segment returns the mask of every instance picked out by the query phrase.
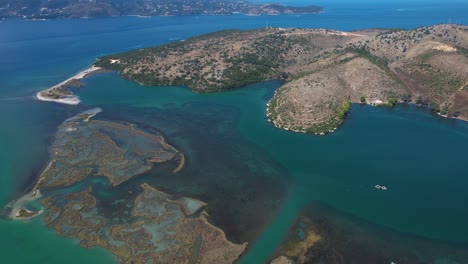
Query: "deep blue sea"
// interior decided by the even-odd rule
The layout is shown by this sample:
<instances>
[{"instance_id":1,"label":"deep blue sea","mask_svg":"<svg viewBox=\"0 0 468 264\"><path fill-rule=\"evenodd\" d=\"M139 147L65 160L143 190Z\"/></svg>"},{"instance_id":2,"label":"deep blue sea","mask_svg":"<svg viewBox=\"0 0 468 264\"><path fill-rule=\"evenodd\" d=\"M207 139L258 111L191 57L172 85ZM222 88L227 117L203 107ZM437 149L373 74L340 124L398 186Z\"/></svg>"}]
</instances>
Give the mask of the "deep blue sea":
<instances>
[{"instance_id":1,"label":"deep blue sea","mask_svg":"<svg viewBox=\"0 0 468 264\"><path fill-rule=\"evenodd\" d=\"M0 21L0 177L0 205L4 205L23 194L34 181L48 160L47 148L59 124L68 117L90 107L98 106L104 109L103 118L120 119L156 128L191 158L186 172L199 178L199 185L184 187L182 181L160 181L159 185L189 195L204 197L216 207L224 203L215 195L209 196L210 188L226 188L230 187L209 185L223 171L227 183L236 173L242 183L255 182L251 190L259 193L257 202L276 199L280 205L274 216L254 231L255 235L236 235L239 230L222 224L230 221L220 217L211 219L213 223L225 227L228 237L241 240L254 238L241 263L264 263L275 252L288 228L300 214L320 215L351 244L366 244L365 249L382 251L388 262L405 263L414 255L420 255L421 263L468 263L468 214L467 203L468 126L466 122L435 117L426 110L408 106L386 109L354 106L349 119L336 134L320 138L278 130L265 121L265 104L279 84L275 82L262 83L229 92L210 95L194 94L182 87L143 87L120 78L115 74L96 75L86 80L86 86L77 92L84 103L79 106L68 106L36 101L33 93L55 84L88 67L99 56L181 40L192 36L223 29L250 29L268 26L328 28L348 31L367 28L412 28L439 23L468 24L468 1L364 1L352 4L347 1L319 1L312 3L326 7L323 14L309 15L251 16L237 15L229 16L143 17L118 17L97 19L33 21L12 19ZM58 236L38 219L25 222L15 222L0 218L0 254L5 263L111 263L115 260L102 249L83 249L76 241ZM277 183L287 182L274 193L253 170L257 164L262 164L260 171L273 171L283 176ZM384 193L374 192L373 184L386 184L390 189ZM213 163L222 164L209 169L207 173L200 173ZM243 219L252 220L252 214L244 213ZM303 6L310 1L290 1ZM210 144L206 146L199 143L201 137ZM243 160L255 160L243 167Z\"/></svg>"}]
</instances>

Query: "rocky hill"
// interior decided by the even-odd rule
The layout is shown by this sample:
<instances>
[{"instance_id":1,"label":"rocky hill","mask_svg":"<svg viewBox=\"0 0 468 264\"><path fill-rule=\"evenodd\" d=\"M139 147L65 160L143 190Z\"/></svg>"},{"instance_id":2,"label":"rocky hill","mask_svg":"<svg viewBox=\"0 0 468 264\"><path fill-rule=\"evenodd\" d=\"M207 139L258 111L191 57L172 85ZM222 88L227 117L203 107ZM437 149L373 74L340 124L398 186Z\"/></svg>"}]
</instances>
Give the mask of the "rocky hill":
<instances>
[{"instance_id":1,"label":"rocky hill","mask_svg":"<svg viewBox=\"0 0 468 264\"><path fill-rule=\"evenodd\" d=\"M468 27L457 25L437 25L411 30L366 30L352 33L322 29L291 29L269 28L250 31L222 31L170 44L99 58L95 66L118 71L123 77L149 86L164 85L186 85L196 92L209 92L240 87L250 83L279 78L285 82L268 104L268 119L277 126L290 130L320 134L333 131L344 121L351 103L365 103L391 106L399 102L411 102L431 107L435 112L451 117L468 118Z\"/></svg>"},{"instance_id":2,"label":"rocky hill","mask_svg":"<svg viewBox=\"0 0 468 264\"><path fill-rule=\"evenodd\" d=\"M236 13L242 13L251 15L272 14L318 13L324 10L320 7L315 6L299 7L292 7L274 4L265 4L261 5L253 4L245 0L205 0L201 1L187 0L179 0L175 1L171 0L2 0L0 3L0 18L19 17L23 18L36 19L73 18L83 18L113 16L138 15L143 16L160 16L183 15L228 15Z\"/></svg>"},{"instance_id":3,"label":"rocky hill","mask_svg":"<svg viewBox=\"0 0 468 264\"><path fill-rule=\"evenodd\" d=\"M380 33L373 37L367 36L360 40L343 46L337 46L331 52L327 51L321 53L316 61L308 65L311 71L281 87L269 105L269 117L276 126L288 129L313 133L325 133L333 131L345 120L348 102L391 106L398 102L410 102L430 107L438 114L450 117L468 118L468 30L467 26L437 25L408 31L402 30L394 30Z\"/></svg>"},{"instance_id":4,"label":"rocky hill","mask_svg":"<svg viewBox=\"0 0 468 264\"><path fill-rule=\"evenodd\" d=\"M287 79L289 75L294 76L303 71L321 51L337 44L343 44L361 37L351 34L345 36L342 32L317 29L287 29L267 28L247 31L231 30L217 32L166 45L132 51L100 58L96 62L96 66L118 71L124 77L148 86L167 85L186 85L196 92L208 92L240 87L247 84L276 78Z\"/></svg>"}]
</instances>

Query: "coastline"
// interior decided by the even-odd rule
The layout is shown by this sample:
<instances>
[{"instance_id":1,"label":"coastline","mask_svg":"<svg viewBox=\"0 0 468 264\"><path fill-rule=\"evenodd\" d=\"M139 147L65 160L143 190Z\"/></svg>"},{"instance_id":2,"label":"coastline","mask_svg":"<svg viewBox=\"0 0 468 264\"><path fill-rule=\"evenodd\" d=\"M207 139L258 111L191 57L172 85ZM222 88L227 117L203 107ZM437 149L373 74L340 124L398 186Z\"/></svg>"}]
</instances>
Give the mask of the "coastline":
<instances>
[{"instance_id":1,"label":"coastline","mask_svg":"<svg viewBox=\"0 0 468 264\"><path fill-rule=\"evenodd\" d=\"M9 203L6 207L10 209L10 212L8 213L8 217L14 220L25 220L30 219L42 214L44 211L44 209L40 209L37 211L28 210L27 206L28 204L42 197L41 191L38 187L41 180L41 176L44 171L47 171L52 164L50 161L48 164L42 171L38 177L37 181L32 190L32 191ZM87 122L93 117L99 113L103 110L100 108L96 107L82 112L75 116L65 120L65 122L80 118L85 122Z\"/></svg>"},{"instance_id":2,"label":"coastline","mask_svg":"<svg viewBox=\"0 0 468 264\"><path fill-rule=\"evenodd\" d=\"M43 92L49 90L46 90L36 93L36 99L40 101L46 101L59 103L64 104L73 105L77 105L81 102L77 96L62 96L62 98L56 99L47 97L42 95Z\"/></svg>"},{"instance_id":3,"label":"coastline","mask_svg":"<svg viewBox=\"0 0 468 264\"><path fill-rule=\"evenodd\" d=\"M266 116L267 122L271 124L275 127L282 130L318 136L324 136L336 132L339 126L328 131L318 132L312 133L305 131L307 130L294 129L285 126L278 123L276 119L272 119L272 113L270 109L270 103L273 98L267 102L266 107ZM385 106L390 102L377 99L369 102L364 102L351 101L352 104L364 104L373 107L378 107ZM433 111L433 113L440 117L450 119L458 120L468 122L468 118L460 116L450 116L441 114ZM401 101L397 104L404 104L413 105L417 107L426 107L412 102L401 102ZM393 108L393 105L389 107ZM276 96L276 91L275 94Z\"/></svg>"},{"instance_id":4,"label":"coastline","mask_svg":"<svg viewBox=\"0 0 468 264\"><path fill-rule=\"evenodd\" d=\"M29 210L27 207L28 204L42 197L41 191L38 187L41 181L41 176L43 172L48 170L53 163L49 162L47 166L41 172L38 179L31 192L28 193L13 201L6 205L10 212L6 215L11 219L16 220L26 220L34 218L40 215L45 211L42 208L36 211ZM75 119L80 118L85 122L87 122L93 117L99 113L102 112L102 108L95 108L81 112L76 116L69 118L64 121L71 121Z\"/></svg>"},{"instance_id":5,"label":"coastline","mask_svg":"<svg viewBox=\"0 0 468 264\"><path fill-rule=\"evenodd\" d=\"M93 66L80 72L69 78L53 86L41 91L37 92L35 96L37 100L43 101L47 101L65 104L72 105L78 105L80 102L79 98L71 92L66 89L66 86L70 85L90 75L103 70L101 67L97 67L93 65Z\"/></svg>"},{"instance_id":6,"label":"coastline","mask_svg":"<svg viewBox=\"0 0 468 264\"><path fill-rule=\"evenodd\" d=\"M444 24L408 30L365 29L350 32L320 28L273 28L268 26L264 29L250 30L221 31L188 39L187 43L172 43L130 51L98 58L95 65L118 72L121 77L146 86L160 86L171 85L186 86L194 92L216 92L244 86L249 84L276 79L284 80L284 85L267 104L266 117L276 127L289 131L320 135L332 133L343 123L348 113L350 103L362 103L362 98L371 98L368 104L390 106L418 97L435 104L434 111L446 106L447 112L458 114L449 117L463 120L468 116L467 109L462 107L467 97L462 93L466 83L463 70L466 63L462 47L456 54L457 48L443 37L442 32L455 40L463 37L467 27ZM443 106L433 89L446 93L451 101L460 100L457 105ZM444 64L448 55L457 58L451 67ZM434 62L430 64L419 54L432 58ZM297 49L292 49L284 43L297 45ZM447 83L434 84L436 79ZM390 45L398 39L398 45ZM419 75L411 77L416 70ZM312 41L317 47L309 45Z\"/></svg>"},{"instance_id":7,"label":"coastline","mask_svg":"<svg viewBox=\"0 0 468 264\"><path fill-rule=\"evenodd\" d=\"M34 190L11 202L6 206L6 208L10 208L10 212L9 212L8 216L10 219L19 220L25 220L30 219L42 214L43 213L43 209L41 209L37 211L32 211L26 208L26 205L39 198L42 196L40 192L40 190L34 189Z\"/></svg>"},{"instance_id":8,"label":"coastline","mask_svg":"<svg viewBox=\"0 0 468 264\"><path fill-rule=\"evenodd\" d=\"M438 113L436 113L438 116L449 119L453 119L463 121L468 122L468 118L462 117L458 117L445 115Z\"/></svg>"}]
</instances>

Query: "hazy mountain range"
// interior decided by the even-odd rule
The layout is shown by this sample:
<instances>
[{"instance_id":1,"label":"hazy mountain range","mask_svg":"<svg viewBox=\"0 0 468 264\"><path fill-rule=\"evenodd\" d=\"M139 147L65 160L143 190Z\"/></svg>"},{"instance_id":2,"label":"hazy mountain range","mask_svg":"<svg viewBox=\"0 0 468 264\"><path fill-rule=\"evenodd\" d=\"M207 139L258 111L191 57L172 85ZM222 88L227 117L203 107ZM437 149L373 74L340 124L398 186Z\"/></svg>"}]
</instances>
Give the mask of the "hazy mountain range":
<instances>
[{"instance_id":1,"label":"hazy mountain range","mask_svg":"<svg viewBox=\"0 0 468 264\"><path fill-rule=\"evenodd\" d=\"M254 4L244 0L149 0L5 0L0 2L0 18L52 19L57 18L83 18L132 15L149 16L192 15L228 15L237 13L241 13L253 15L270 14L320 13L323 9L317 6L293 7L276 4Z\"/></svg>"}]
</instances>

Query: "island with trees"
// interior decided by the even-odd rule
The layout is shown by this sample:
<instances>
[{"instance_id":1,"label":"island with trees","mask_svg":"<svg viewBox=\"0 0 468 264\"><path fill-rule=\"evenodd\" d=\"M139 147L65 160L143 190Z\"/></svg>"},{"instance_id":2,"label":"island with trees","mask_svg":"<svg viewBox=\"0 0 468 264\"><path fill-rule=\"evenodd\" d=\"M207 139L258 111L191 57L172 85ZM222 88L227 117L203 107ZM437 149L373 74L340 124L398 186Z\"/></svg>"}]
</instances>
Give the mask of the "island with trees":
<instances>
[{"instance_id":1,"label":"island with trees","mask_svg":"<svg viewBox=\"0 0 468 264\"><path fill-rule=\"evenodd\" d=\"M196 92L210 92L231 89L266 80L278 79L284 82L267 105L267 117L275 126L289 130L320 135L335 131L346 118L351 103L367 103L373 105L392 106L397 103L408 102L429 107L442 116L464 119L468 118L468 27L459 25L442 24L409 30L398 30L373 29L350 32L345 32L326 29L266 28L245 31L237 30L222 31L195 37L182 41L98 58L94 66L107 70L117 71L121 76L147 86L184 85Z\"/></svg>"}]
</instances>

